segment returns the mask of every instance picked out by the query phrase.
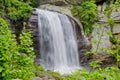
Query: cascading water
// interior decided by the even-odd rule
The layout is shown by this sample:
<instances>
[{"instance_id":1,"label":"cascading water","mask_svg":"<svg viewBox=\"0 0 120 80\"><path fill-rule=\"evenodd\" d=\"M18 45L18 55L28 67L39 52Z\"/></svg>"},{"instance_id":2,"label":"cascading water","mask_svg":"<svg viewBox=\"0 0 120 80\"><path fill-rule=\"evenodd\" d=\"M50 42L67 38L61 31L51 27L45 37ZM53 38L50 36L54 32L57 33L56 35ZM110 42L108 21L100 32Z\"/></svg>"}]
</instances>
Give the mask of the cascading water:
<instances>
[{"instance_id":1,"label":"cascading water","mask_svg":"<svg viewBox=\"0 0 120 80\"><path fill-rule=\"evenodd\" d=\"M48 11L37 9L38 17L38 23L40 38L40 53L41 57L40 59L40 63L45 69L53 71L60 72L62 74L66 74L70 73L75 70L79 68L80 68L78 54L76 39L76 34L74 28L74 27L71 22L69 18L65 15L55 12Z\"/></svg>"}]
</instances>

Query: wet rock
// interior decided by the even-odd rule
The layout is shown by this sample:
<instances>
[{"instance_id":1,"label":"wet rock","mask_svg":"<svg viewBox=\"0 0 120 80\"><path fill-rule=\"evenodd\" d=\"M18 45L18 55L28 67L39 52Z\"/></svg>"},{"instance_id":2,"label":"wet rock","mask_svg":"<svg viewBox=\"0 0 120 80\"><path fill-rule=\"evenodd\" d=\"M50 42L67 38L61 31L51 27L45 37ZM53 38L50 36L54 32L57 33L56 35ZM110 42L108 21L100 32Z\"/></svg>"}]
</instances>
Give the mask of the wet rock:
<instances>
[{"instance_id":1,"label":"wet rock","mask_svg":"<svg viewBox=\"0 0 120 80\"><path fill-rule=\"evenodd\" d=\"M71 11L69 6L59 6L48 4L43 4L45 5L41 5L37 8L42 9L49 10L50 11L57 12L65 14L72 16Z\"/></svg>"},{"instance_id":2,"label":"wet rock","mask_svg":"<svg viewBox=\"0 0 120 80\"><path fill-rule=\"evenodd\" d=\"M57 6L66 6L67 4L68 3L63 0L57 0L59 1L54 1L51 3Z\"/></svg>"},{"instance_id":3,"label":"wet rock","mask_svg":"<svg viewBox=\"0 0 120 80\"><path fill-rule=\"evenodd\" d=\"M40 44L39 40L39 36L38 25L38 16L35 9L33 9L32 15L29 20L28 22L28 26L27 27L31 32L33 36L33 41L34 45L33 43L34 49L34 50L37 56L36 57L36 58L40 57L40 53L39 55L40 49L39 50L40 46L39 44Z\"/></svg>"}]
</instances>

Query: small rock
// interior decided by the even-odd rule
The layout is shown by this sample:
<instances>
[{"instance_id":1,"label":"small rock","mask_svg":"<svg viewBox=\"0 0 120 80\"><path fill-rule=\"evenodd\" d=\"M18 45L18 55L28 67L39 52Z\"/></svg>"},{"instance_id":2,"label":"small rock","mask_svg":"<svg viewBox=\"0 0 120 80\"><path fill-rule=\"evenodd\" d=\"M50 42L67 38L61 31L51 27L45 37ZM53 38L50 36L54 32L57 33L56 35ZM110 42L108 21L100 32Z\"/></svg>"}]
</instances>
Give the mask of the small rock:
<instances>
[{"instance_id":1,"label":"small rock","mask_svg":"<svg viewBox=\"0 0 120 80\"><path fill-rule=\"evenodd\" d=\"M39 77L36 77L31 80L43 80L43 79Z\"/></svg>"},{"instance_id":2,"label":"small rock","mask_svg":"<svg viewBox=\"0 0 120 80\"><path fill-rule=\"evenodd\" d=\"M43 77L42 80L48 80L48 77Z\"/></svg>"}]
</instances>

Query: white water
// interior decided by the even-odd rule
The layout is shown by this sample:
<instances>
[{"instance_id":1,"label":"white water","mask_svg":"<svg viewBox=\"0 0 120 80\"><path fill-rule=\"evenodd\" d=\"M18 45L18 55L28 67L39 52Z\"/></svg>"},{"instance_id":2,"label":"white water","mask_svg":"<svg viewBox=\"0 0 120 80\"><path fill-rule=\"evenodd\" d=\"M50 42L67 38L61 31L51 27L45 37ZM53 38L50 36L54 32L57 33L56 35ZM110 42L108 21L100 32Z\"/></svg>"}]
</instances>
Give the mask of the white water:
<instances>
[{"instance_id":1,"label":"white water","mask_svg":"<svg viewBox=\"0 0 120 80\"><path fill-rule=\"evenodd\" d=\"M37 9L38 17L38 23L40 38L40 53L41 57L40 60L40 64L47 70L54 71L58 72L62 74L68 74L75 70L80 68L78 54L76 39L76 35L73 25L72 25L70 20L66 15L60 14L56 12L52 12L43 10Z\"/></svg>"}]
</instances>

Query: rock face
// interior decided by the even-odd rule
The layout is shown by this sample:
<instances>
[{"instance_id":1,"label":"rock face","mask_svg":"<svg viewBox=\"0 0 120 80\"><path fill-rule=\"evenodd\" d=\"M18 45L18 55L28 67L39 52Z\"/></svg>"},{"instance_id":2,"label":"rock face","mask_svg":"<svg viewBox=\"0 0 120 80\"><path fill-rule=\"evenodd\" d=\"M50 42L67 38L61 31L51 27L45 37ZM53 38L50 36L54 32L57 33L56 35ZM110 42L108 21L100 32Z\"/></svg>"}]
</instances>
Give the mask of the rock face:
<instances>
[{"instance_id":1,"label":"rock face","mask_svg":"<svg viewBox=\"0 0 120 80\"><path fill-rule=\"evenodd\" d=\"M108 34L110 31L110 26L107 20L107 18L105 14L104 13L105 10L107 5L106 4L105 2L103 5L99 5L98 8L98 22L96 24L98 25L95 25L95 27L93 31L93 35L92 33L93 38L92 41L94 42L92 46L93 47L93 51L99 50L97 51L100 52L105 52L106 54L106 51L102 51L101 49L106 48L110 48L111 46L111 44L109 40L109 35ZM113 29L113 34L114 34L119 37L119 35L118 35L120 32L120 9L119 11L113 10L111 14L111 18L113 18L115 22Z\"/></svg>"},{"instance_id":2,"label":"rock face","mask_svg":"<svg viewBox=\"0 0 120 80\"><path fill-rule=\"evenodd\" d=\"M92 50L96 52L102 52L106 53L106 51L103 51L100 49L109 48L111 47L111 44L109 40L109 36L108 33L110 32L110 28L108 24L106 23L103 24L103 23L96 25L93 31L92 36L93 36L92 41L93 45L92 46Z\"/></svg>"},{"instance_id":3,"label":"rock face","mask_svg":"<svg viewBox=\"0 0 120 80\"><path fill-rule=\"evenodd\" d=\"M70 16L72 16L70 9L70 7L68 6L57 6L49 4L43 4L45 5L41 5L37 8L42 9L48 10L61 13L66 14Z\"/></svg>"},{"instance_id":4,"label":"rock face","mask_svg":"<svg viewBox=\"0 0 120 80\"><path fill-rule=\"evenodd\" d=\"M57 6L63 6L67 5L67 2L64 0L40 0L40 4L49 4L47 3L52 4L53 4Z\"/></svg>"},{"instance_id":5,"label":"rock face","mask_svg":"<svg viewBox=\"0 0 120 80\"><path fill-rule=\"evenodd\" d=\"M107 4L105 2L103 5L99 5L98 8L98 19L99 21L97 22L107 22L107 18L105 14L104 15L105 11L105 8L106 10ZM120 9L119 11L113 10L110 17L114 19L116 23L119 23L120 21Z\"/></svg>"},{"instance_id":6,"label":"rock face","mask_svg":"<svg viewBox=\"0 0 120 80\"><path fill-rule=\"evenodd\" d=\"M32 15L29 20L28 25L28 29L30 29L34 38L33 37L33 41L34 45L33 43L35 54L36 52L37 57L40 57L39 53L40 51L40 47L39 43L40 45L39 38L38 25L38 17L36 13L35 14L35 9L33 9Z\"/></svg>"},{"instance_id":7,"label":"rock face","mask_svg":"<svg viewBox=\"0 0 120 80\"><path fill-rule=\"evenodd\" d=\"M57 6L64 6L74 4L72 5L77 5L81 4L86 0L39 0L40 4L53 4ZM100 4L106 2L108 0L95 0L96 4Z\"/></svg>"}]
</instances>

